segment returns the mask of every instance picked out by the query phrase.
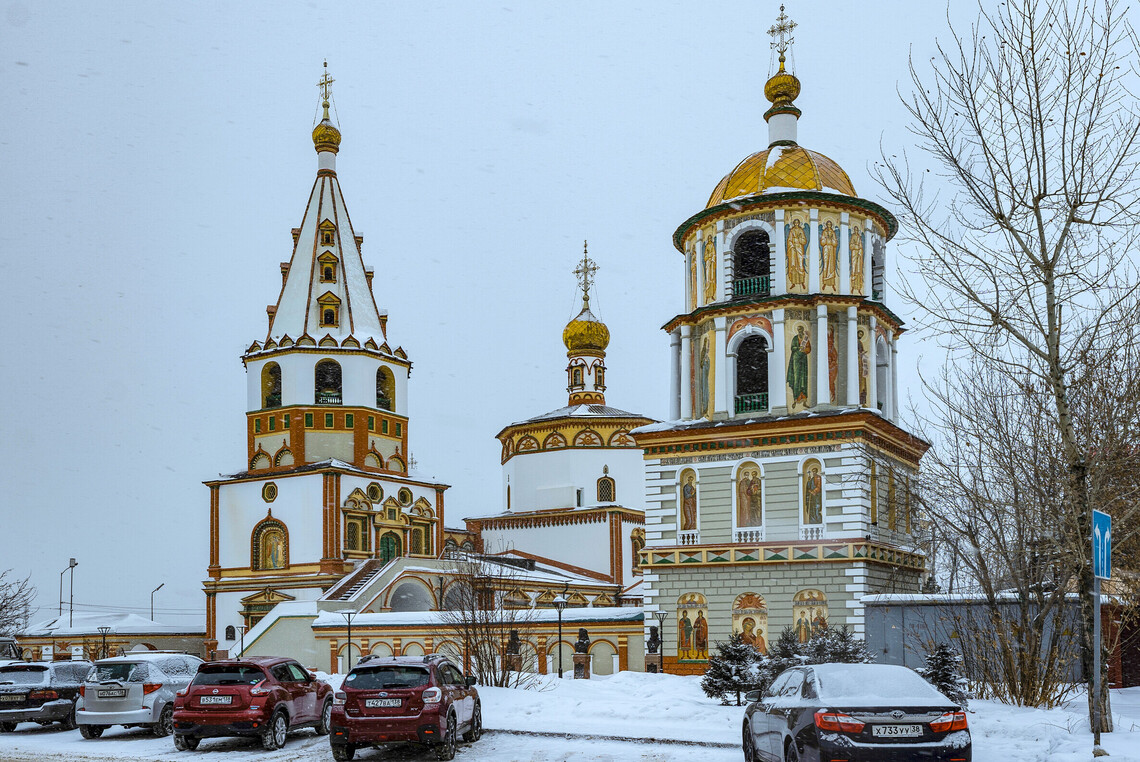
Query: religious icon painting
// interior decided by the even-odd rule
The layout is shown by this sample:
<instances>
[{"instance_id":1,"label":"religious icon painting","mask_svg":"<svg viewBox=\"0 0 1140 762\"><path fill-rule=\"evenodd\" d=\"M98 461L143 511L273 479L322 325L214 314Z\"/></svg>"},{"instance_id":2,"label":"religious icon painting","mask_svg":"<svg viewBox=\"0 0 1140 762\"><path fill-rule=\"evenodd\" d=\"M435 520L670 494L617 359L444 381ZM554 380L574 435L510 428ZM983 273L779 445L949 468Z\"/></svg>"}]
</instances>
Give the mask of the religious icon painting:
<instances>
[{"instance_id":1,"label":"religious icon painting","mask_svg":"<svg viewBox=\"0 0 1140 762\"><path fill-rule=\"evenodd\" d=\"M822 465L818 459L813 458L803 462L802 473L802 513L801 522L803 526L823 525L823 470Z\"/></svg>"},{"instance_id":2,"label":"religious icon painting","mask_svg":"<svg viewBox=\"0 0 1140 762\"><path fill-rule=\"evenodd\" d=\"M736 527L741 528L763 527L762 487L760 466L752 461L746 461L737 468L735 483L736 509Z\"/></svg>"},{"instance_id":3,"label":"religious icon painting","mask_svg":"<svg viewBox=\"0 0 1140 762\"><path fill-rule=\"evenodd\" d=\"M853 218L850 222L849 249L850 263L850 293L858 295L865 295L864 277L865 267L864 226L862 220L857 220Z\"/></svg>"},{"instance_id":4,"label":"religious icon painting","mask_svg":"<svg viewBox=\"0 0 1140 762\"><path fill-rule=\"evenodd\" d=\"M710 227L704 231L704 237L702 261L703 269L703 295L705 304L710 304L716 301L717 271L716 261L717 257L716 236L715 230Z\"/></svg>"},{"instance_id":5,"label":"religious icon painting","mask_svg":"<svg viewBox=\"0 0 1140 762\"><path fill-rule=\"evenodd\" d=\"M704 595L694 592L681 595L677 603L677 653L679 661L708 661L708 634L707 601Z\"/></svg>"},{"instance_id":6,"label":"religious icon painting","mask_svg":"<svg viewBox=\"0 0 1140 762\"><path fill-rule=\"evenodd\" d=\"M808 248L810 233L810 228L806 220L802 216L794 215L785 222L785 242L787 269L787 287L789 292L796 293L808 293L808 269L809 265Z\"/></svg>"},{"instance_id":7,"label":"religious icon painting","mask_svg":"<svg viewBox=\"0 0 1140 762\"><path fill-rule=\"evenodd\" d=\"M810 324L805 320L789 320L785 322L786 330L786 360L787 364L786 381L788 389L789 410L794 412L808 408L812 403L812 375L813 361L815 357Z\"/></svg>"},{"instance_id":8,"label":"religious icon painting","mask_svg":"<svg viewBox=\"0 0 1140 762\"><path fill-rule=\"evenodd\" d=\"M811 636L827 626L828 617L827 598L822 591L815 589L807 589L797 592L793 598L793 630L799 643L807 642Z\"/></svg>"},{"instance_id":9,"label":"religious icon painting","mask_svg":"<svg viewBox=\"0 0 1140 762\"><path fill-rule=\"evenodd\" d=\"M820 270L820 285L822 293L839 293L840 289L839 277L840 269L839 261L840 223L838 215L825 215L820 215L819 226Z\"/></svg>"},{"instance_id":10,"label":"religious icon painting","mask_svg":"<svg viewBox=\"0 0 1140 762\"><path fill-rule=\"evenodd\" d=\"M681 471L679 489L680 493L679 516L679 526L681 532L696 531L698 527L698 484L695 470L688 468Z\"/></svg>"},{"instance_id":11,"label":"religious icon painting","mask_svg":"<svg viewBox=\"0 0 1140 762\"><path fill-rule=\"evenodd\" d=\"M733 633L741 636L742 642L752 646L762 653L767 653L768 633L768 613L764 598L757 593L747 592L738 596L734 602L732 614L732 623Z\"/></svg>"}]
</instances>

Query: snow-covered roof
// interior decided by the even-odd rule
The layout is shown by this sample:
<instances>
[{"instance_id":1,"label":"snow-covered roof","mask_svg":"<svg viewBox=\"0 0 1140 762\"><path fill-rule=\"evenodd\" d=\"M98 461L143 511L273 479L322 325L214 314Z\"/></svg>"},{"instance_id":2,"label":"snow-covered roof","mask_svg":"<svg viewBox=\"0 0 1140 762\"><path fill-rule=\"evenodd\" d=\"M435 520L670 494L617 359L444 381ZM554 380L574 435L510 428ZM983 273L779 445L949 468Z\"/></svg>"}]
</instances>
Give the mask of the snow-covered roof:
<instances>
[{"instance_id":1,"label":"snow-covered roof","mask_svg":"<svg viewBox=\"0 0 1140 762\"><path fill-rule=\"evenodd\" d=\"M98 627L103 626L111 627L110 634L159 634L204 635L203 631L194 631L182 626L162 624L137 614L118 612L108 613L76 613L70 617L66 615L33 624L20 633L19 637L44 637L85 635L99 637Z\"/></svg>"},{"instance_id":2,"label":"snow-covered roof","mask_svg":"<svg viewBox=\"0 0 1140 762\"><path fill-rule=\"evenodd\" d=\"M429 611L413 612L358 613L352 619L353 627L413 626L446 624L454 614L449 612ZM564 624L571 623L625 621L643 621L643 610L639 607L602 607L596 608L581 607L564 609L561 620ZM539 623L557 622L558 618L556 609L536 609L512 610L512 615L518 622ZM324 628L343 629L346 625L345 617L335 612L321 612L311 626L315 629Z\"/></svg>"},{"instance_id":3,"label":"snow-covered roof","mask_svg":"<svg viewBox=\"0 0 1140 762\"><path fill-rule=\"evenodd\" d=\"M329 468L333 468L376 479L377 475L374 471L365 470L352 464L333 458L320 461L308 463L283 470L276 471L274 476L317 471ZM384 473L380 478L384 480L413 483L447 488L451 485L442 484L436 481L434 476L428 475L416 469L410 469L405 473L401 474L391 473ZM245 471L227 475L219 474L219 481L239 480L253 476L261 476L262 472Z\"/></svg>"},{"instance_id":4,"label":"snow-covered roof","mask_svg":"<svg viewBox=\"0 0 1140 762\"><path fill-rule=\"evenodd\" d=\"M570 405L527 419L510 424L507 428L520 425L563 418L639 418L653 420L647 416L630 412L604 405L580 404L576 405Z\"/></svg>"}]
</instances>

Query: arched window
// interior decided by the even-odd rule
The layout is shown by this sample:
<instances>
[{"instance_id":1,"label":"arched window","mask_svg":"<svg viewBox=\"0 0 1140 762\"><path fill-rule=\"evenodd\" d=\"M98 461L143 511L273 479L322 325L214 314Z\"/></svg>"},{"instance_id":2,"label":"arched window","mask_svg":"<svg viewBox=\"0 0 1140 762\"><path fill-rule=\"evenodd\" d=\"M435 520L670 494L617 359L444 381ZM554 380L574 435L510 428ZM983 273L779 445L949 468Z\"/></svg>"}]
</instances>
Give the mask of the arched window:
<instances>
[{"instance_id":1,"label":"arched window","mask_svg":"<svg viewBox=\"0 0 1140 762\"><path fill-rule=\"evenodd\" d=\"M326 359L317 363L315 370L315 392L316 404L325 405L338 405L342 403L341 366L336 361Z\"/></svg>"},{"instance_id":2,"label":"arched window","mask_svg":"<svg viewBox=\"0 0 1140 762\"><path fill-rule=\"evenodd\" d=\"M276 519L268 518L262 521L254 528L251 541L251 569L257 570L285 569L288 565L288 537L285 525Z\"/></svg>"},{"instance_id":3,"label":"arched window","mask_svg":"<svg viewBox=\"0 0 1140 762\"><path fill-rule=\"evenodd\" d=\"M765 337L752 335L744 339L737 348L736 357L736 380L735 413L766 412L768 408L768 347Z\"/></svg>"},{"instance_id":4,"label":"arched window","mask_svg":"<svg viewBox=\"0 0 1140 762\"><path fill-rule=\"evenodd\" d=\"M273 361L265 365L262 370L261 380L263 408L273 408L281 405L281 370L279 365Z\"/></svg>"},{"instance_id":5,"label":"arched window","mask_svg":"<svg viewBox=\"0 0 1140 762\"><path fill-rule=\"evenodd\" d=\"M615 480L607 475L597 480L597 496L598 502L603 503L614 502L616 498L615 495L616 490Z\"/></svg>"},{"instance_id":6,"label":"arched window","mask_svg":"<svg viewBox=\"0 0 1140 762\"><path fill-rule=\"evenodd\" d=\"M387 367L381 367L377 369L376 378L376 404L377 408L390 411L394 411L394 378L392 373Z\"/></svg>"},{"instance_id":7,"label":"arched window","mask_svg":"<svg viewBox=\"0 0 1140 762\"><path fill-rule=\"evenodd\" d=\"M881 412L888 413L887 403L890 398L890 391L889 387L891 375L890 370L890 350L886 342L879 338L876 342L876 407Z\"/></svg>"},{"instance_id":8,"label":"arched window","mask_svg":"<svg viewBox=\"0 0 1140 762\"><path fill-rule=\"evenodd\" d=\"M232 625L227 625L225 630L224 638L231 641L236 639L236 628Z\"/></svg>"},{"instance_id":9,"label":"arched window","mask_svg":"<svg viewBox=\"0 0 1140 762\"><path fill-rule=\"evenodd\" d=\"M885 268L885 249L881 241L876 239L872 246L872 299L881 301L884 288Z\"/></svg>"},{"instance_id":10,"label":"arched window","mask_svg":"<svg viewBox=\"0 0 1140 762\"><path fill-rule=\"evenodd\" d=\"M580 366L575 366L571 368L571 375L570 384L572 388L579 388L584 386L583 368Z\"/></svg>"},{"instance_id":11,"label":"arched window","mask_svg":"<svg viewBox=\"0 0 1140 762\"><path fill-rule=\"evenodd\" d=\"M734 266L733 297L737 299L758 296L768 296L770 292L770 277L771 267L769 238L767 232L762 230L751 230L741 235L734 245Z\"/></svg>"},{"instance_id":12,"label":"arched window","mask_svg":"<svg viewBox=\"0 0 1140 762\"><path fill-rule=\"evenodd\" d=\"M412 531L411 553L415 555L421 555L424 553L423 540L423 530L418 528Z\"/></svg>"},{"instance_id":13,"label":"arched window","mask_svg":"<svg viewBox=\"0 0 1140 762\"><path fill-rule=\"evenodd\" d=\"M349 520L346 524L345 549L350 550L361 550L359 524L355 521Z\"/></svg>"}]
</instances>

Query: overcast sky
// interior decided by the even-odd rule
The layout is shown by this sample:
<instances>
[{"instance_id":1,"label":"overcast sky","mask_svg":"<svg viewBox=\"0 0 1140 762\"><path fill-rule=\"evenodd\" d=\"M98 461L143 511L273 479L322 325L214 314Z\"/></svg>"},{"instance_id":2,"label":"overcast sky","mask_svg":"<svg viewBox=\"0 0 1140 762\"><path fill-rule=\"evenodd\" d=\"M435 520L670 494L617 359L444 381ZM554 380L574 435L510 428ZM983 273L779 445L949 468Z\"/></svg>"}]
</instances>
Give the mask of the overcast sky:
<instances>
[{"instance_id":1,"label":"overcast sky","mask_svg":"<svg viewBox=\"0 0 1140 762\"><path fill-rule=\"evenodd\" d=\"M763 91L771 60L767 30L779 12L777 2L562 2L172 3L4 2L0 4L0 94L7 117L0 135L0 277L9 298L0 367L0 568L31 575L39 590L37 621L57 612L59 573L74 556L76 611L107 607L145 613L155 586L157 620L204 627L202 583L207 563L208 491L200 482L245 468L245 376L240 354L266 331L265 306L273 302L317 167L311 137L322 59L327 57L343 139L337 170L381 307L389 310L389 343L403 346L412 361L410 447L420 469L447 483L446 523L501 510L498 431L505 424L562 406L566 401L562 328L578 309L573 271L586 238L600 267L592 309L611 329L607 402L660 419L668 415L668 339L659 327L682 309L683 268L670 236L679 224L703 207L716 182L744 157L767 146ZM924 62L946 29L945 4L910 0L871 3L788 2L795 21L795 70L803 83L799 142L840 162L862 197L883 201L869 173L873 160L913 144L895 88L909 89L908 54ZM913 332L900 342L904 399L918 361L936 362ZM965 2L953 12L967 21L977 10ZM906 266L905 251L890 247L896 263Z\"/></svg>"}]
</instances>

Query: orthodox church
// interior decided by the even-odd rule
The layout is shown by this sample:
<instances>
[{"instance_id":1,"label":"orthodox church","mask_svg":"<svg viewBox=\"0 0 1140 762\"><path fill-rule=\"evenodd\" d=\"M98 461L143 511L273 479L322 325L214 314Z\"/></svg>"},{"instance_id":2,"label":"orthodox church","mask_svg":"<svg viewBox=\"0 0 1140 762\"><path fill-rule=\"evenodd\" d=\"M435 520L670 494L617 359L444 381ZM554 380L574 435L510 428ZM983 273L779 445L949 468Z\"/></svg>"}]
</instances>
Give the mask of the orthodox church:
<instances>
[{"instance_id":1,"label":"orthodox church","mask_svg":"<svg viewBox=\"0 0 1140 762\"><path fill-rule=\"evenodd\" d=\"M918 591L925 561L915 542L919 526L910 498L911 482L928 445L898 425L897 348L903 322L889 309L886 276L887 244L898 228L890 211L858 196L847 173L832 159L799 144L799 79L786 66L794 23L781 12L772 33L780 69L766 82L768 147L745 158L716 184L704 207L679 225L672 238L685 263L683 312L669 319L671 421L633 430L646 462L646 544L643 557L645 612L664 619L664 669L679 673L704 672L711 644L737 633L761 649L787 625L803 640L824 622L864 629L863 594Z\"/></svg>"}]
</instances>

